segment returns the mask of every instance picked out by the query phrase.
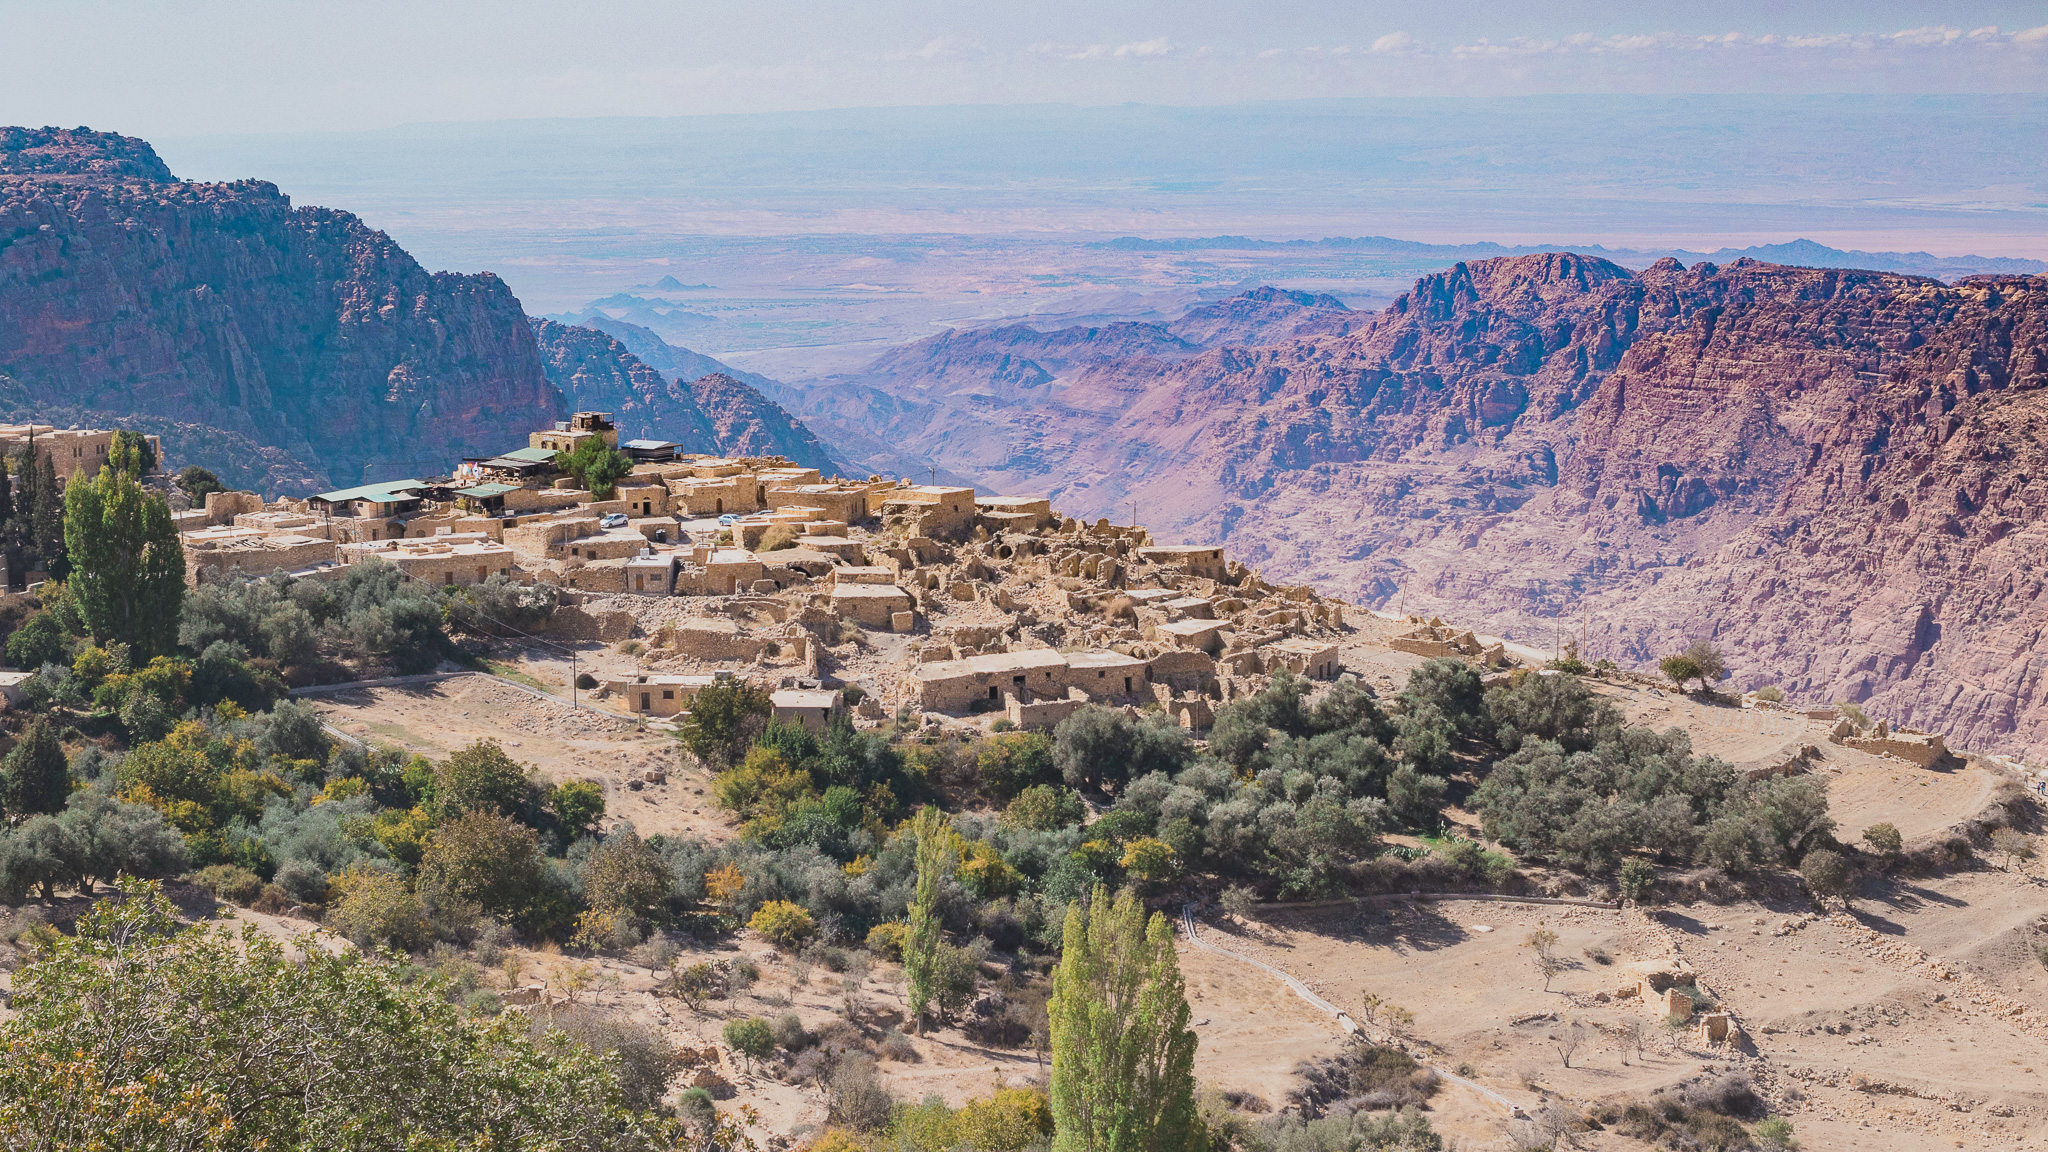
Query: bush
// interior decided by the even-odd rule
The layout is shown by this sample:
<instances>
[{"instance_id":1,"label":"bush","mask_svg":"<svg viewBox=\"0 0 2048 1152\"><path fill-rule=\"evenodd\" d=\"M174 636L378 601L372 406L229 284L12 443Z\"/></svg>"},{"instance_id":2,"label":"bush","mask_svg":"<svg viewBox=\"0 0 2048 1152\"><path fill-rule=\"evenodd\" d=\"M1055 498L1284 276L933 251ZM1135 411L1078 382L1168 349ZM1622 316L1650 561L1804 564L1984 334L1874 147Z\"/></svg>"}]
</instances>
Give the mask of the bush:
<instances>
[{"instance_id":1,"label":"bush","mask_svg":"<svg viewBox=\"0 0 2048 1152\"><path fill-rule=\"evenodd\" d=\"M1875 852L1886 857L1894 857L1901 853L1903 846L1903 837L1897 828L1889 822L1882 822L1866 828L1861 837Z\"/></svg>"},{"instance_id":2,"label":"bush","mask_svg":"<svg viewBox=\"0 0 2048 1152\"><path fill-rule=\"evenodd\" d=\"M1357 1042L1338 1055L1302 1061L1294 1071L1300 1083L1288 1097L1306 1119L1318 1119L1341 1106L1347 1110L1422 1107L1438 1089L1441 1078L1401 1050Z\"/></svg>"},{"instance_id":3,"label":"bush","mask_svg":"<svg viewBox=\"0 0 2048 1152\"><path fill-rule=\"evenodd\" d=\"M605 800L602 785L589 781L569 781L557 785L549 795L547 804L561 826L571 835L581 834L595 827L603 818L605 811Z\"/></svg>"},{"instance_id":4,"label":"bush","mask_svg":"<svg viewBox=\"0 0 2048 1152\"><path fill-rule=\"evenodd\" d=\"M498 813L517 817L527 812L531 806L535 788L528 778L528 770L510 758L496 740L482 739L452 754L435 768L433 782L435 801L442 812L450 817L472 812Z\"/></svg>"},{"instance_id":5,"label":"bush","mask_svg":"<svg viewBox=\"0 0 2048 1152\"><path fill-rule=\"evenodd\" d=\"M878 1074L873 1060L859 1054L849 1054L829 1078L827 1086L828 1109L831 1119L857 1131L876 1131L889 1122L896 1107L895 1101Z\"/></svg>"},{"instance_id":6,"label":"bush","mask_svg":"<svg viewBox=\"0 0 2048 1152\"><path fill-rule=\"evenodd\" d=\"M663 910L675 880L665 861L627 825L606 838L585 861L582 872L585 899L592 909L623 912L631 916L649 916Z\"/></svg>"},{"instance_id":7,"label":"bush","mask_svg":"<svg viewBox=\"0 0 2048 1152\"><path fill-rule=\"evenodd\" d=\"M7 1145L50 1143L57 1118L109 1148L213 1147L217 1148L592 1147L592 1133L605 1133L605 1147L621 1150L672 1147L647 1116L624 1111L615 1066L579 1045L543 1049L501 1022L474 1019L446 998L447 984L411 966L287 947L282 941L203 926L179 929L174 910L154 887L127 881L123 900L102 902L80 919L77 934L15 974L15 1015L0 1027L0 1081L12 1109L34 1100L32 1115L13 1110L1 1123Z\"/></svg>"},{"instance_id":8,"label":"bush","mask_svg":"<svg viewBox=\"0 0 2048 1152\"><path fill-rule=\"evenodd\" d=\"M234 904L246 906L255 900L263 885L262 878L249 870L233 864L214 864L199 870L192 878L193 882L219 899Z\"/></svg>"},{"instance_id":9,"label":"bush","mask_svg":"<svg viewBox=\"0 0 2048 1152\"><path fill-rule=\"evenodd\" d=\"M715 768L723 768L738 761L757 736L763 732L772 713L772 705L765 691L742 681L735 680L710 684L697 693L678 733L679 739L698 759Z\"/></svg>"},{"instance_id":10,"label":"bush","mask_svg":"<svg viewBox=\"0 0 2048 1152\"><path fill-rule=\"evenodd\" d=\"M871 927L865 939L865 947L871 952L889 961L901 961L908 926L902 921L888 921Z\"/></svg>"},{"instance_id":11,"label":"bush","mask_svg":"<svg viewBox=\"0 0 2048 1152\"><path fill-rule=\"evenodd\" d=\"M545 929L556 927L544 906L545 864L535 832L503 815L474 810L435 830L428 840L418 870L418 888L422 897L438 916L465 904L485 914L504 917Z\"/></svg>"},{"instance_id":12,"label":"bush","mask_svg":"<svg viewBox=\"0 0 2048 1152\"><path fill-rule=\"evenodd\" d=\"M770 1025L776 1046L785 1049L793 1054L801 1051L814 1042L815 1038L805 1030L799 1016L794 1013L785 1013L776 1017Z\"/></svg>"},{"instance_id":13,"label":"bush","mask_svg":"<svg viewBox=\"0 0 2048 1152\"><path fill-rule=\"evenodd\" d=\"M386 946L410 953L422 950L433 940L434 932L423 903L401 878L391 873L361 866L332 879L330 888L334 898L327 911L326 924L332 930L364 948Z\"/></svg>"},{"instance_id":14,"label":"bush","mask_svg":"<svg viewBox=\"0 0 2048 1152\"><path fill-rule=\"evenodd\" d=\"M998 735L981 743L977 757L977 766L982 788L996 800L1006 800L1033 786L1040 786L1057 777L1053 766L1052 743L1043 733L1025 733Z\"/></svg>"},{"instance_id":15,"label":"bush","mask_svg":"<svg viewBox=\"0 0 2048 1152\"><path fill-rule=\"evenodd\" d=\"M1785 691L1774 685L1767 685L1756 690L1756 695L1759 700L1771 703L1782 703L1786 697Z\"/></svg>"},{"instance_id":16,"label":"bush","mask_svg":"<svg viewBox=\"0 0 2048 1152\"><path fill-rule=\"evenodd\" d=\"M733 1051L751 1060L765 1059L774 1053L775 1041L770 1024L758 1016L727 1021L723 1028L722 1033L726 1045Z\"/></svg>"},{"instance_id":17,"label":"bush","mask_svg":"<svg viewBox=\"0 0 2048 1152\"><path fill-rule=\"evenodd\" d=\"M1618 887L1623 898L1638 904L1646 902L1654 890L1657 882L1657 870L1646 860L1633 857L1622 862L1618 877Z\"/></svg>"},{"instance_id":18,"label":"bush","mask_svg":"<svg viewBox=\"0 0 2048 1152\"><path fill-rule=\"evenodd\" d=\"M816 924L810 914L801 907L788 901L774 900L762 904L749 921L749 928L783 952L795 951L816 934Z\"/></svg>"},{"instance_id":19,"label":"bush","mask_svg":"<svg viewBox=\"0 0 2048 1152\"><path fill-rule=\"evenodd\" d=\"M215 473L196 464L184 468L179 472L176 481L177 486L184 491L196 507L203 507L205 497L212 492L226 491L225 487Z\"/></svg>"},{"instance_id":20,"label":"bush","mask_svg":"<svg viewBox=\"0 0 2048 1152\"><path fill-rule=\"evenodd\" d=\"M669 1082L680 1066L675 1049L659 1030L638 1022L625 1013L567 1004L533 1020L529 1033L537 1042L549 1040L551 1030L603 1057L616 1059L620 1090L626 1107L646 1111L658 1110Z\"/></svg>"},{"instance_id":21,"label":"bush","mask_svg":"<svg viewBox=\"0 0 2048 1152\"><path fill-rule=\"evenodd\" d=\"M1847 861L1841 854L1825 848L1816 848L1806 853L1800 864L1800 875L1808 888L1816 897L1839 896L1848 893L1851 877Z\"/></svg>"}]
</instances>

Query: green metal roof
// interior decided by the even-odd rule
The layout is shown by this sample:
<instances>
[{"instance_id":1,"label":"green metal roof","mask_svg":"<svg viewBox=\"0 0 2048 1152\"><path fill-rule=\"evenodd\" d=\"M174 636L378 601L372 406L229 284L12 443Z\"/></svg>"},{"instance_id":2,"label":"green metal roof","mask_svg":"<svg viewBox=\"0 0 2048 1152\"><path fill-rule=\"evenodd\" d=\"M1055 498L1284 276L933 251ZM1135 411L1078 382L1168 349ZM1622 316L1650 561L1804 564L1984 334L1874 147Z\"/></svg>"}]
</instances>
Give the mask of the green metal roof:
<instances>
[{"instance_id":1,"label":"green metal roof","mask_svg":"<svg viewBox=\"0 0 2048 1152\"><path fill-rule=\"evenodd\" d=\"M519 486L500 483L488 483L456 490L456 495L480 498L485 498L502 495L511 491L518 490Z\"/></svg>"},{"instance_id":2,"label":"green metal roof","mask_svg":"<svg viewBox=\"0 0 2048 1152\"><path fill-rule=\"evenodd\" d=\"M338 503L361 500L379 503L393 503L401 500L417 498L419 491L426 486L420 481L412 479L375 483L318 494L311 499L332 503Z\"/></svg>"},{"instance_id":3,"label":"green metal roof","mask_svg":"<svg viewBox=\"0 0 2048 1152\"><path fill-rule=\"evenodd\" d=\"M498 458L516 460L528 463L553 463L557 453L552 449L527 447L518 449L504 453Z\"/></svg>"}]
</instances>

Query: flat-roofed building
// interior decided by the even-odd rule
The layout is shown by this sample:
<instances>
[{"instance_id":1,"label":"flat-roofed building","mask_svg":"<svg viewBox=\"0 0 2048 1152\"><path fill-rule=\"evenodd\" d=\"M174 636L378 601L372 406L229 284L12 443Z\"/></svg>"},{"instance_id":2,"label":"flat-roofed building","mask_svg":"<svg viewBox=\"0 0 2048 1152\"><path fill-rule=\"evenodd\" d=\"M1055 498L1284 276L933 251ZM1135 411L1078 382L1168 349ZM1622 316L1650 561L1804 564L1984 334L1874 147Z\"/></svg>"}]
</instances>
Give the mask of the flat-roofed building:
<instances>
[{"instance_id":1,"label":"flat-roofed building","mask_svg":"<svg viewBox=\"0 0 2048 1152\"><path fill-rule=\"evenodd\" d=\"M82 473L89 477L96 476L109 459L115 431L77 428L59 429L51 425L27 424L0 424L0 453L11 454L24 445L32 443L38 455L49 458L55 477L65 480ZM161 462L163 458L160 440L156 435L144 435L156 460Z\"/></svg>"},{"instance_id":2,"label":"flat-roofed building","mask_svg":"<svg viewBox=\"0 0 2048 1152\"><path fill-rule=\"evenodd\" d=\"M610 413L594 412L576 412L568 421L558 421L550 428L530 433L528 448L555 452L573 453L581 444L594 437L614 448L618 447L617 432Z\"/></svg>"},{"instance_id":3,"label":"flat-roofed building","mask_svg":"<svg viewBox=\"0 0 2048 1152\"><path fill-rule=\"evenodd\" d=\"M1058 516L1052 511L1050 497L1008 496L977 496L974 501L980 521L992 529L1032 530L1055 523Z\"/></svg>"},{"instance_id":4,"label":"flat-roofed building","mask_svg":"<svg viewBox=\"0 0 2048 1152\"><path fill-rule=\"evenodd\" d=\"M888 489L880 505L880 513L886 523L906 528L914 534L936 539L960 539L971 531L978 513L973 488L932 485L911 485Z\"/></svg>"},{"instance_id":5,"label":"flat-roofed building","mask_svg":"<svg viewBox=\"0 0 2048 1152\"><path fill-rule=\"evenodd\" d=\"M897 613L910 614L916 606L910 594L894 584L834 583L829 594L832 608L842 616L855 621L864 627L891 630L895 629Z\"/></svg>"},{"instance_id":6,"label":"flat-roofed building","mask_svg":"<svg viewBox=\"0 0 2048 1152\"><path fill-rule=\"evenodd\" d=\"M1069 665L1066 655L1051 649L1034 649L1015 652L998 653L921 665L906 677L905 688L909 698L926 711L964 712L976 706L991 707L1002 704L1005 692L1021 697L1064 697L1068 683Z\"/></svg>"},{"instance_id":7,"label":"flat-roofed building","mask_svg":"<svg viewBox=\"0 0 2048 1152\"><path fill-rule=\"evenodd\" d=\"M608 690L619 697L630 712L657 717L673 716L686 711L697 693L721 678L718 674L685 675L643 675L604 683Z\"/></svg>"},{"instance_id":8,"label":"flat-roofed building","mask_svg":"<svg viewBox=\"0 0 2048 1152\"><path fill-rule=\"evenodd\" d=\"M1143 547L1136 550L1137 557L1143 561L1168 567L1176 567L1190 575L1221 580L1227 575L1227 565L1223 547L1208 545L1165 545Z\"/></svg>"},{"instance_id":9,"label":"flat-roofed building","mask_svg":"<svg viewBox=\"0 0 2048 1152\"><path fill-rule=\"evenodd\" d=\"M515 564L514 553L502 544L480 535L451 533L432 537L342 545L340 551L343 561L350 564L361 563L373 558L392 564L408 577L430 584L460 586L485 582L492 576L512 576Z\"/></svg>"},{"instance_id":10,"label":"flat-roofed building","mask_svg":"<svg viewBox=\"0 0 2048 1152\"><path fill-rule=\"evenodd\" d=\"M1069 671L1067 683L1070 688L1078 688L1093 698L1102 698L1139 695L1146 691L1151 679L1148 660L1110 650L1091 650L1064 654Z\"/></svg>"},{"instance_id":11,"label":"flat-roofed building","mask_svg":"<svg viewBox=\"0 0 2048 1152\"><path fill-rule=\"evenodd\" d=\"M663 463L676 461L682 445L673 442L648 439L636 439L623 442L618 446L621 451L637 463Z\"/></svg>"},{"instance_id":12,"label":"flat-roofed building","mask_svg":"<svg viewBox=\"0 0 2048 1152\"><path fill-rule=\"evenodd\" d=\"M799 724L812 734L822 734L827 730L833 717L843 706L843 695L831 689L778 689L771 693L772 718L775 722Z\"/></svg>"},{"instance_id":13,"label":"flat-roofed building","mask_svg":"<svg viewBox=\"0 0 2048 1152\"><path fill-rule=\"evenodd\" d=\"M1266 659L1266 671L1271 672L1283 667L1296 674L1314 680L1327 680L1336 678L1343 668L1339 647L1329 642L1301 637L1291 637L1261 646L1258 650Z\"/></svg>"},{"instance_id":14,"label":"flat-roofed building","mask_svg":"<svg viewBox=\"0 0 2048 1152\"><path fill-rule=\"evenodd\" d=\"M308 507L332 516L365 519L388 519L416 511L422 506L428 485L416 478L368 484L316 494L308 499Z\"/></svg>"}]
</instances>

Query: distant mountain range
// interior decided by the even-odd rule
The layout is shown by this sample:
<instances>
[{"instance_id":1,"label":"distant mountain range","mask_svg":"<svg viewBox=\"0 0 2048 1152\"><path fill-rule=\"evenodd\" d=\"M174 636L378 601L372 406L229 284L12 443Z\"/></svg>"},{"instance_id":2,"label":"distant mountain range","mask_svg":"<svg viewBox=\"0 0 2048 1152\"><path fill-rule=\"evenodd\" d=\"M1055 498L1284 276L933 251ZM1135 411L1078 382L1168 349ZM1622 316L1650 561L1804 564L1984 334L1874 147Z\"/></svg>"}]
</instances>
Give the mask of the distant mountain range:
<instances>
[{"instance_id":1,"label":"distant mountain range","mask_svg":"<svg viewBox=\"0 0 2048 1152\"><path fill-rule=\"evenodd\" d=\"M1610 249L1599 245L1562 247L1641 268L1669 256L1689 265L1704 262L1719 264L1745 258L1766 262L1802 266L1896 272L1953 280L1974 275L2020 275L2048 272L2048 262L2024 258L1976 256L1939 257L1928 253L1842 251L1805 238L1783 243L1701 252L1678 249ZM1089 245L1097 249L1132 252L1254 251L1323 250L1436 258L1455 261L1559 251L1561 246L1506 246L1491 242L1456 245L1432 244L1377 236L1282 240L1262 240L1239 236L1151 239L1127 236Z\"/></svg>"}]
</instances>

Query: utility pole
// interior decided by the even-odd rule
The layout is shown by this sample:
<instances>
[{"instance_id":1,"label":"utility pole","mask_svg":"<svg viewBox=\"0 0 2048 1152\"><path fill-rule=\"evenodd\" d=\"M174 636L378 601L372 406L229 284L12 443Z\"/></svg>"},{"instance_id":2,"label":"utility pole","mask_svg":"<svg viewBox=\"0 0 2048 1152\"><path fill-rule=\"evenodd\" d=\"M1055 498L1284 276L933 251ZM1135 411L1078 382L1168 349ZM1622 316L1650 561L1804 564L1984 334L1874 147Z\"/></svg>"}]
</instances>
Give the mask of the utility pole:
<instances>
[{"instance_id":1,"label":"utility pole","mask_svg":"<svg viewBox=\"0 0 2048 1152\"><path fill-rule=\"evenodd\" d=\"M1135 501L1129 501L1132 511L1132 520L1131 525L1134 529L1138 527L1138 503Z\"/></svg>"},{"instance_id":2,"label":"utility pole","mask_svg":"<svg viewBox=\"0 0 2048 1152\"><path fill-rule=\"evenodd\" d=\"M931 480L931 485L936 488L936 470L935 466L930 466Z\"/></svg>"}]
</instances>

